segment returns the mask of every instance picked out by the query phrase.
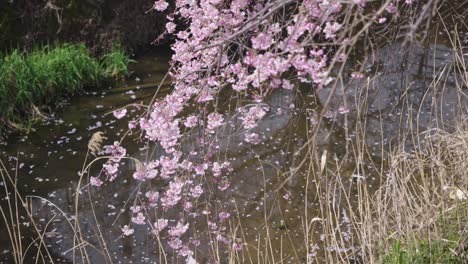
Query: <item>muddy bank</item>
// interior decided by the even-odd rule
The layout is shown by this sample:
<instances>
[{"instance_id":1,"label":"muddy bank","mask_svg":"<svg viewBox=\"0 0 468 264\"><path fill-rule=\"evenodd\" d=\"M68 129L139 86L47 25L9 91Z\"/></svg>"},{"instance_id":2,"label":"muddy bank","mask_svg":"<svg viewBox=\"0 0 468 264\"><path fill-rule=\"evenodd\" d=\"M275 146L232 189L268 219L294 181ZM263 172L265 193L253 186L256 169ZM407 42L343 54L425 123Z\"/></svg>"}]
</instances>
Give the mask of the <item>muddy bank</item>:
<instances>
[{"instance_id":1,"label":"muddy bank","mask_svg":"<svg viewBox=\"0 0 468 264\"><path fill-rule=\"evenodd\" d=\"M51 0L47 1L41 0L20 0L14 1L0 0L0 47L4 49L12 47L22 47L29 48L40 43L55 42L77 42L85 43L94 54L99 54L111 47L114 42L118 42L131 51L141 51L150 46L153 41L158 37L165 24L165 16L152 10L153 1L141 0L130 1L118 0Z\"/></svg>"}]
</instances>

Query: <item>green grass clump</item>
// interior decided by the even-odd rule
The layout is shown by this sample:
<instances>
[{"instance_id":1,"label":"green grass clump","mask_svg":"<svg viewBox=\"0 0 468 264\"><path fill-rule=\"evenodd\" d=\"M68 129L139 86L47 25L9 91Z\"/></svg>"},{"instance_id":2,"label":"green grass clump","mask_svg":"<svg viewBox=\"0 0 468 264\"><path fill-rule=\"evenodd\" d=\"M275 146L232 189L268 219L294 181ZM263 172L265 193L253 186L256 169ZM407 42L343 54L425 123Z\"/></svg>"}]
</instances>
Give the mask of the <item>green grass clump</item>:
<instances>
[{"instance_id":1,"label":"green grass clump","mask_svg":"<svg viewBox=\"0 0 468 264\"><path fill-rule=\"evenodd\" d=\"M435 227L440 233L444 234L443 237L425 238L417 237L411 241L407 241L406 245L400 240L394 241L391 251L384 255L382 263L389 264L412 264L441 263L465 264L467 259L467 247L466 243L468 238L467 230L468 216L468 207L466 201L446 215L442 214Z\"/></svg>"},{"instance_id":2,"label":"green grass clump","mask_svg":"<svg viewBox=\"0 0 468 264\"><path fill-rule=\"evenodd\" d=\"M104 74L108 77L116 77L124 75L128 73L128 65L131 61L126 53L123 48L119 45L114 45L110 53L104 55L103 58L102 65L104 70Z\"/></svg>"},{"instance_id":3,"label":"green grass clump","mask_svg":"<svg viewBox=\"0 0 468 264\"><path fill-rule=\"evenodd\" d=\"M455 255L454 249L457 242L438 240L433 241L425 240L416 241L416 245L408 246L407 250L401 247L401 241L396 241L390 253L384 256L383 263L388 264L413 264L440 263L465 264L463 257Z\"/></svg>"},{"instance_id":4,"label":"green grass clump","mask_svg":"<svg viewBox=\"0 0 468 264\"><path fill-rule=\"evenodd\" d=\"M92 56L87 48L83 45L62 44L54 47L47 46L28 53L15 50L8 54L0 56L0 123L22 123L29 118L33 107L51 103L64 96L81 92L84 88L96 86L107 78L113 78L127 73L127 66L130 60L121 47L116 46L100 60Z\"/></svg>"}]
</instances>

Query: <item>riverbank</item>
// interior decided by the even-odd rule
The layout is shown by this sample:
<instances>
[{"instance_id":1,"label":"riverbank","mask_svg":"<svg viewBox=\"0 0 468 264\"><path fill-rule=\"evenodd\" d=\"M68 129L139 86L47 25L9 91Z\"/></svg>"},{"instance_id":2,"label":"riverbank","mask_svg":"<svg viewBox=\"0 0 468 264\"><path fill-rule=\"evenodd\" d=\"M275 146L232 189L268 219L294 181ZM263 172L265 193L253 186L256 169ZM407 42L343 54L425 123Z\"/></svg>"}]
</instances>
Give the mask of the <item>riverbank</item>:
<instances>
[{"instance_id":1,"label":"riverbank","mask_svg":"<svg viewBox=\"0 0 468 264\"><path fill-rule=\"evenodd\" d=\"M165 16L154 12L147 12L153 5L154 1L137 0L131 1L88 0L84 1L68 0L44 1L32 0L17 0L13 1L3 1L0 5L0 51L10 48L19 48L29 50L39 44L58 41L65 43L82 43L86 45L93 55L101 55L110 50L114 43L121 43L130 54L136 53L141 54L151 48L151 43L164 31L165 21Z\"/></svg>"},{"instance_id":2,"label":"riverbank","mask_svg":"<svg viewBox=\"0 0 468 264\"><path fill-rule=\"evenodd\" d=\"M92 56L84 45L60 44L54 47L48 46L36 49L28 54L17 49L8 54L0 56L0 126L21 129L28 127L33 121L42 116L40 107L52 104L59 99L79 93L87 88L94 87L108 80L117 78L127 73L127 67L130 60L121 47L116 46L108 53L99 59Z\"/></svg>"}]
</instances>

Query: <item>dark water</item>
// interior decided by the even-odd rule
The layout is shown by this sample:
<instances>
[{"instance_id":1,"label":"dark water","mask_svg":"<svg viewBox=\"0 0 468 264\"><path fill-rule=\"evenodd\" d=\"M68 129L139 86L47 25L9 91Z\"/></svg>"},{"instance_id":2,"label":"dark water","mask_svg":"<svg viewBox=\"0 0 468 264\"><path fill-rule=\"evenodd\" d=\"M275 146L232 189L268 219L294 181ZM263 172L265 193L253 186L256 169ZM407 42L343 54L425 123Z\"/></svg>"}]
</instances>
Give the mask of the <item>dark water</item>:
<instances>
[{"instance_id":1,"label":"dark water","mask_svg":"<svg viewBox=\"0 0 468 264\"><path fill-rule=\"evenodd\" d=\"M352 140L358 136L353 128L360 127L366 132L365 143L372 150L367 159L378 160L382 158L382 147L399 138L408 128L414 126L422 130L440 125L442 119L449 126L467 106L466 87L458 85L460 77L453 67L453 53L443 42L423 47L413 47L405 59L410 62L403 64L398 43L378 50L365 66L372 81L345 79L345 85L338 87L336 95L331 98L331 113L317 126L309 118L319 114L333 87L326 87L315 95L307 91L298 92L276 91L269 97L270 111L255 130L262 131L261 143L255 146L244 144L242 135L229 130L220 142L220 150L233 165L230 181L232 187L224 193L214 192L211 199L213 203L236 208L236 217L240 221L243 232L242 240L254 247L268 236L277 255L292 263L304 262L304 223L306 214L309 221L315 217L320 217L318 200L321 195L314 186L327 185L326 181L316 181L308 168L295 170L307 157L300 148L309 140L312 131L316 131L315 147L318 153L328 152L328 167L338 169L336 160L346 158ZM6 136L0 144L0 157L17 177L19 191L23 196L30 195L43 197L62 210L65 216L56 208L37 198L30 199L35 218L43 227L53 218L46 241L58 262L70 262L72 258L73 233L65 218L73 219L75 213L73 197L87 149L87 142L95 132L102 131L107 138L106 145L120 139L127 130L127 122L141 114L142 110L131 105L126 119L116 120L111 111L130 104L148 103L154 95L155 89L167 71L169 54L154 52L141 57L131 68L135 73L123 86L91 92L73 99L47 123L39 126L28 135L14 134ZM83 190L78 214L85 239L95 245L99 245L97 221L113 260L118 263L158 263L160 254L154 240L145 227L136 228L135 237L121 238L121 227L130 222L130 212L121 210L141 188L130 175L134 170L134 164L128 162L117 180L98 189L93 187L89 197L87 187ZM338 168L352 197L356 194L352 175L364 177L372 190L378 187L378 180L370 166L364 174L352 160ZM11 250L7 232L2 224L0 231L0 262L7 263L11 262ZM133 134L124 143L130 156L138 157L145 152L144 145L136 143L138 136ZM201 244L197 259L201 263L208 262L208 245ZM91 263L103 263L102 254L90 248ZM343 100L347 100L348 114L341 114L336 110L343 104ZM435 75L446 81L443 86L430 84ZM38 235L25 232L25 241L29 242ZM355 64L345 66L347 76L356 68ZM163 85L160 96L170 90L168 83ZM206 228L200 222L200 237ZM316 227L316 237L321 234L320 227ZM33 254L28 254L28 261L33 262ZM362 92L366 88L366 98ZM2 190L3 206L5 198ZM27 225L26 217L22 224Z\"/></svg>"}]
</instances>

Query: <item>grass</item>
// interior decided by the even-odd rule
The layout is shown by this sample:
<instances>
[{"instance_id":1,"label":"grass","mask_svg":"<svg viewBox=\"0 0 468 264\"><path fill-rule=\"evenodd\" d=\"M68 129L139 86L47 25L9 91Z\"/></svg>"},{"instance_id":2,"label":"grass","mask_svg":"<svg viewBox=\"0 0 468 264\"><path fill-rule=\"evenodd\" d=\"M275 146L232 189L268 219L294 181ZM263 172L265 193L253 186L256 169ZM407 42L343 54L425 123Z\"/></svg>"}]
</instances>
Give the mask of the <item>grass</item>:
<instances>
[{"instance_id":1,"label":"grass","mask_svg":"<svg viewBox=\"0 0 468 264\"><path fill-rule=\"evenodd\" d=\"M110 53L103 56L102 61L93 57L84 45L60 44L54 47L48 46L36 49L28 54L17 49L6 55L0 56L0 123L22 123L32 117L34 113L38 113L36 106L40 106L53 103L60 98L78 93L89 87L93 87L98 85L108 78L115 78L127 73L127 66L130 60L120 46L114 46Z\"/></svg>"},{"instance_id":2,"label":"grass","mask_svg":"<svg viewBox=\"0 0 468 264\"><path fill-rule=\"evenodd\" d=\"M400 121L401 137L384 147L372 148L366 141L369 121L366 117L367 104L372 100L365 92L369 88L364 86L358 91L363 91L362 100L356 94L357 117L363 118L348 130L355 136L341 147L347 151L340 158L334 157L320 146L323 142L317 137L319 125L309 137L301 153L295 152L301 159L302 168L294 171L296 175L304 171L305 177L304 185L300 190L304 204L295 216L300 219L302 226L287 226L281 234L281 244L276 243L278 238L271 235L276 229L268 225L267 216L264 225L254 236L258 244L250 243L243 255L230 263L281 263L289 261L294 253L296 263L383 263L387 264L426 263L467 263L468 255L468 174L468 132L466 104L459 102L455 120L445 120L436 107L442 103L436 92L454 88L458 98L466 97L467 72L468 66L463 58L463 49L458 38L450 38L453 48L453 62L451 70L457 72L459 77L454 87L447 86L446 74L435 75L427 84L427 95L434 103L429 112L437 121L435 126L423 127L420 123L420 109L402 108L410 121ZM265 216L276 210L281 211L281 202L274 201L265 206ZM278 170L285 183L291 178L290 173ZM375 127L383 127L388 120L381 116ZM275 187L268 190L265 183L265 195L281 188ZM407 103L408 97L404 95L400 98L403 105ZM372 158L372 152L381 153L381 158ZM253 258L249 261L243 260L244 256Z\"/></svg>"},{"instance_id":3,"label":"grass","mask_svg":"<svg viewBox=\"0 0 468 264\"><path fill-rule=\"evenodd\" d=\"M414 149L410 150L401 142L396 143L392 150L385 153L385 158L379 161L358 161L358 157L365 156L369 151L365 145L359 147L359 142L364 142L365 135L360 135L352 142L353 146L343 159L334 159L311 141L306 156L307 182L315 183L304 187L304 203L313 207L301 206L305 210L297 214L303 227L287 226L281 234L282 244L278 245L274 227L268 225L268 217L265 217L265 225L257 235L258 245L252 243L244 250L244 254L258 260L245 261L240 258L233 259L232 263L282 263L277 260L290 259L293 253L297 256L292 263L382 263L386 264L435 263L466 263L468 243L468 178L466 174L468 167L468 129L465 112L460 118L453 131L449 132L438 129L421 132L426 135L424 141L415 141ZM369 180L352 180L348 169L349 161L355 162L356 171ZM275 201L265 205L264 213L268 216L273 210L281 210L280 202ZM370 180L375 175L378 186L370 186ZM265 195L271 192L265 183ZM312 253L314 247L319 247L318 252ZM245 236L241 230L237 236ZM419 134L412 135L416 140ZM242 222L239 218L238 225Z\"/></svg>"},{"instance_id":4,"label":"grass","mask_svg":"<svg viewBox=\"0 0 468 264\"><path fill-rule=\"evenodd\" d=\"M395 241L394 246L389 254L384 254L382 263L394 264L425 263L447 263L458 264L456 263L464 264L464 259L460 256L456 256L452 251L453 243L445 241L432 241L422 240L417 242L417 244L407 248L403 250L401 241Z\"/></svg>"},{"instance_id":5,"label":"grass","mask_svg":"<svg viewBox=\"0 0 468 264\"><path fill-rule=\"evenodd\" d=\"M434 224L442 235L442 237L431 238L420 236L416 233L416 238L412 241L405 242L402 238L394 241L390 252L382 252L382 263L396 263L400 264L415 263L464 263L467 257L466 252L466 223L468 223L468 212L466 202L464 204L454 208L454 212L450 212L446 214L440 213L441 218Z\"/></svg>"},{"instance_id":6,"label":"grass","mask_svg":"<svg viewBox=\"0 0 468 264\"><path fill-rule=\"evenodd\" d=\"M459 121L447 132L444 127L421 131L417 125L410 124L401 141L393 143L390 149L381 149L383 159L371 160L368 155L373 151L366 143L366 125L368 120L364 118L351 129L355 136L346 146L347 151L341 159L335 158L322 148L315 134L311 134L301 153L305 158L301 169L306 171L304 188L300 189L304 204L294 216L301 219L298 224L274 226L270 222L270 214L280 202L267 203L267 195L278 186L269 189L264 174L263 203L265 218L262 225L255 229L256 240L243 239L250 234L244 233L240 213L232 223L232 237L249 243L241 253L229 249L227 259L223 259L222 245L213 238L211 242L210 257L225 263L323 263L465 263L467 258L468 201L455 197L458 190L467 195L468 185L468 130L466 112L461 111ZM78 198L88 167L85 160L86 167L81 170L80 179L75 192L75 220L69 223L75 245L70 249L79 261L86 263L88 245L82 232L78 215ZM14 206L9 206L11 213L5 213L4 222L10 222L11 244L17 257L14 262L19 263L27 256L18 236L22 235L14 229L15 218L9 220L7 216L15 214ZM461 54L462 48L455 44L456 70L463 74L456 87L461 96L467 96L462 91L468 82L467 67ZM106 74L111 75L121 69L117 62L122 55L118 53L104 58L100 68L107 68ZM98 248L108 256L114 253L108 251L104 238L100 235ZM435 76L431 84L443 90L446 79ZM39 255L48 253L48 248L40 244L35 246ZM274 236L275 229L283 229L280 244ZM47 227L37 230L38 241L42 241ZM418 110L408 109L408 116L418 116ZM15 180L3 179L15 189ZM372 176L377 179L374 186L369 186ZM100 146L91 144L89 148L91 152ZM293 236L293 230L302 232L299 237ZM165 259L160 263L168 263L163 252L160 257ZM364 106L358 114L365 117ZM289 173L281 173L288 181ZM412 148L407 148L406 142L412 143ZM401 103L408 99L402 94ZM362 177L353 179L352 173ZM314 253L314 245L321 247ZM387 120L380 118L381 126ZM92 136L98 140L102 135ZM434 102L434 107L443 102ZM366 97L364 101L369 102L371 98ZM281 214L287 214L279 207ZM294 262L289 261L294 254ZM352 171L348 170L352 162Z\"/></svg>"},{"instance_id":7,"label":"grass","mask_svg":"<svg viewBox=\"0 0 468 264\"><path fill-rule=\"evenodd\" d=\"M102 132L95 132L89 142L82 170L80 172L80 178L74 196L74 208L75 210L74 219L67 219L67 213L55 204L45 198L33 195L24 195L20 193L18 185L18 163L16 163L15 173L11 173L1 158L0 160L0 178L1 186L0 190L3 189L4 197L0 202L0 223L6 230L10 242L12 259L13 263L51 263L60 262L61 256L54 255L46 241L51 231L50 228L53 222L59 218L63 217L73 236L73 247L65 252L73 252L73 264L78 258L84 263L92 263L89 258L88 250L93 249L98 249L101 253L106 254L106 263L113 263L99 227L97 229L101 238L100 245L96 247L88 242L85 238L81 230L79 214L80 193L86 188L90 194L90 184L82 186L81 182L85 180L85 175L89 176L89 168L97 159L94 160L87 164L89 155L97 151L102 150L101 142L105 139ZM38 206L49 206L57 210L59 214L55 214L43 224L36 214L33 200L38 200L42 203ZM98 222L92 203L90 203L93 213L94 220ZM28 237L28 234L35 238L31 241ZM99 159L110 157L99 157ZM89 194L90 201L93 200ZM25 220L28 224L24 225Z\"/></svg>"},{"instance_id":8,"label":"grass","mask_svg":"<svg viewBox=\"0 0 468 264\"><path fill-rule=\"evenodd\" d=\"M305 196L313 200L311 193L316 189L325 195L317 201L320 214L313 217L307 212L297 214L303 219L303 233L306 246L318 244L323 251L310 257L301 243L300 239L291 238L288 229L295 227L284 226L285 233L281 247L277 248L273 234L276 228L269 223L270 204L265 203L265 231L259 227L258 244L249 244L243 252L229 251L229 263L282 263L281 260L291 257L292 252L286 249L288 242L295 246L296 263L383 263L387 264L432 263L465 263L468 234L468 201L457 198L454 194L459 190L466 190L468 186L468 179L465 172L468 167L468 126L461 121L451 133L437 130L418 148L409 153L403 147L394 149L384 162L393 176L383 175L380 187L373 191L368 187L365 181L357 182L357 197L345 196L353 192L346 181L347 176L333 164L342 162L328 160L327 154L315 155L310 150L307 154L315 156L317 171L308 177L315 178L317 185L308 187L310 194ZM4 223L7 227L15 263L20 263L34 256L36 260L53 258L47 245L45 235L54 228L41 225L33 216L30 199L42 199L52 206L57 207L43 198L30 196L23 198L17 188L16 175L9 175L7 169L0 160L0 175L5 185L5 197L9 197L0 209ZM83 186L91 166L96 160L89 162L85 158L79 182L75 187L74 220L67 220L73 237L73 259L79 262L90 263L86 252L92 248L84 237L80 225L79 208L81 191L87 188L89 205L94 204L89 185ZM20 239L24 229L19 227L20 215L25 214L31 224L37 243L31 243ZM89 142L87 155L101 148L102 134L97 132ZM240 217L231 224L233 237L243 238L247 236L242 229L242 221ZM107 241L99 234L100 245L95 245L111 263L111 253L106 245ZM219 259L223 259L222 246L213 238L213 252ZM355 249L338 252L329 252L324 249L331 248L347 249L351 243ZM343 223L343 209L349 216L349 230ZM326 239L320 242L316 232L324 234ZM350 230L351 240L346 241L344 233ZM264 178L264 196L268 188ZM171 263L166 260L160 263ZM57 217L52 216L50 222Z\"/></svg>"},{"instance_id":9,"label":"grass","mask_svg":"<svg viewBox=\"0 0 468 264\"><path fill-rule=\"evenodd\" d=\"M128 72L128 65L131 61L128 56L120 45L114 45L111 50L111 52L104 55L102 60L102 64L104 71L104 75L113 77L120 76Z\"/></svg>"}]
</instances>

